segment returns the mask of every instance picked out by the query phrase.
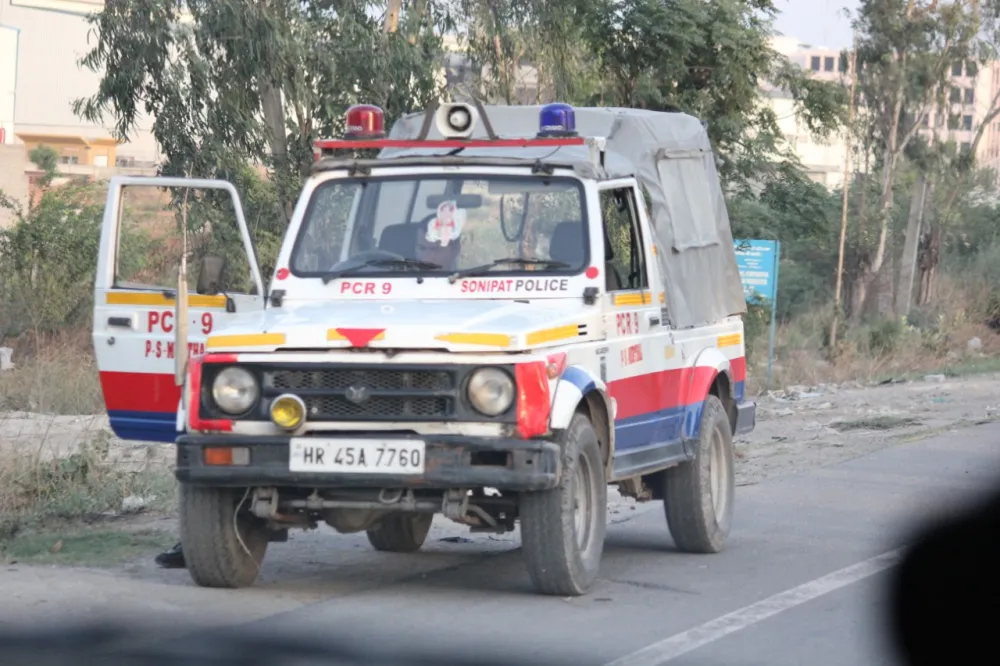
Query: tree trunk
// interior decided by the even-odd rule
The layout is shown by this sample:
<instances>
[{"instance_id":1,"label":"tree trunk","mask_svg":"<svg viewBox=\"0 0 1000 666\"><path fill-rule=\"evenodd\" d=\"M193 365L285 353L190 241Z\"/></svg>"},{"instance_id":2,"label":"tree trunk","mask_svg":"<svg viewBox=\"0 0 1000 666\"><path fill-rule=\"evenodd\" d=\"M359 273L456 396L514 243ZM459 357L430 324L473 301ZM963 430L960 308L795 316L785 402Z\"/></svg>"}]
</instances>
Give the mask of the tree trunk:
<instances>
[{"instance_id":1,"label":"tree trunk","mask_svg":"<svg viewBox=\"0 0 1000 666\"><path fill-rule=\"evenodd\" d=\"M879 227L879 234L871 264L862 276L865 291L868 299L875 299L874 303L878 305L879 313L886 314L882 306L885 301L880 297L882 292L880 288L884 285L878 279L885 262L889 239L891 216L894 200L893 190L896 158L895 154L896 146L895 135L898 130L898 121L893 121L890 137L882 159L882 190L877 218Z\"/></svg>"},{"instance_id":2,"label":"tree trunk","mask_svg":"<svg viewBox=\"0 0 1000 666\"><path fill-rule=\"evenodd\" d=\"M855 326L860 323L865 306L867 295L867 286L865 281L862 276L863 270L851 284L850 303L850 323Z\"/></svg>"},{"instance_id":3,"label":"tree trunk","mask_svg":"<svg viewBox=\"0 0 1000 666\"><path fill-rule=\"evenodd\" d=\"M297 196L297 192L290 197L288 192L283 191L288 181L291 170L287 150L287 134L285 113L281 90L269 81L262 79L260 92L261 98L262 112L264 117L267 139L272 159L275 178L278 186L286 224L290 220L294 206L294 196Z\"/></svg>"},{"instance_id":4,"label":"tree trunk","mask_svg":"<svg viewBox=\"0 0 1000 666\"><path fill-rule=\"evenodd\" d=\"M899 273L899 282L895 307L896 316L908 316L912 304L914 280L917 264L917 258L925 199L928 188L925 176L921 173L913 190Z\"/></svg>"},{"instance_id":5,"label":"tree trunk","mask_svg":"<svg viewBox=\"0 0 1000 666\"><path fill-rule=\"evenodd\" d=\"M941 229L939 224L934 224L922 239L920 262L921 277L920 286L920 292L918 296L918 304L924 306L929 304L933 296L936 283L936 270L939 262L941 239Z\"/></svg>"},{"instance_id":6,"label":"tree trunk","mask_svg":"<svg viewBox=\"0 0 1000 666\"><path fill-rule=\"evenodd\" d=\"M860 323L867 294L867 288L864 277L867 269L867 256L863 248L859 248L858 257L858 264L855 269L850 292L849 321L853 326ZM870 162L866 154L863 174L861 180L858 216L858 224L859 232L863 232L867 222L867 210L868 176L870 172Z\"/></svg>"}]
</instances>

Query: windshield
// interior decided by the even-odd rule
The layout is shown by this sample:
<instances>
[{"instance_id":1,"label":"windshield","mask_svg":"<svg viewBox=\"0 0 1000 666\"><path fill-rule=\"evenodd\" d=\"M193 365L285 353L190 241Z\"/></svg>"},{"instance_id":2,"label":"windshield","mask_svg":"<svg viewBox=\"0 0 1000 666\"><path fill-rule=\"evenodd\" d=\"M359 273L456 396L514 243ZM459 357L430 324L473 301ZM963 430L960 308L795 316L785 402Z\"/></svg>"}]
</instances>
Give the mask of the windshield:
<instances>
[{"instance_id":1,"label":"windshield","mask_svg":"<svg viewBox=\"0 0 1000 666\"><path fill-rule=\"evenodd\" d=\"M509 274L541 271L557 274L579 274L588 264L583 187L578 180L554 177L459 175L444 177L436 173L425 176L330 180L319 185L312 195L292 253L290 269L296 276L334 279L346 274L388 273L401 275Z\"/></svg>"}]
</instances>

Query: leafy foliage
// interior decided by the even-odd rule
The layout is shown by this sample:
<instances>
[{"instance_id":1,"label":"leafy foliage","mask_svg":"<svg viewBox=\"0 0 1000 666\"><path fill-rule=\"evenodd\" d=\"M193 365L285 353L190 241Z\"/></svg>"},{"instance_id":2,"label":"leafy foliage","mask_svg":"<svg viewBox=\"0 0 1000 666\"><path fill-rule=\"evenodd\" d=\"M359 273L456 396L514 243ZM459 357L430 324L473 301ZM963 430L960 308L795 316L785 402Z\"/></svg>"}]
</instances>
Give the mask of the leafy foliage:
<instances>
[{"instance_id":1,"label":"leafy foliage","mask_svg":"<svg viewBox=\"0 0 1000 666\"><path fill-rule=\"evenodd\" d=\"M93 285L103 209L103 201L100 188L87 184L72 184L45 191L36 205L26 211L20 209L14 201L0 193L0 205L14 213L16 222L10 228L0 230L0 337L19 334L28 330L42 332L84 327L90 322Z\"/></svg>"},{"instance_id":2,"label":"leafy foliage","mask_svg":"<svg viewBox=\"0 0 1000 666\"><path fill-rule=\"evenodd\" d=\"M321 136L339 132L345 107L360 101L382 105L390 117L424 104L439 94L436 69L441 57L441 41L432 28L446 18L436 16L430 5L404 15L401 31L385 35L377 15L382 3L275 0L253 3L236 0L191 0L185 3L191 20L182 15L182 4L172 0L110 0L90 20L97 33L97 41L81 64L103 76L94 96L76 101L75 112L92 121L110 120L118 137L128 137L145 113L153 117L152 131L165 157L163 174L210 176L233 174L234 165L255 162L270 166L278 187L279 215L287 217L312 160L312 141Z\"/></svg>"},{"instance_id":3,"label":"leafy foliage","mask_svg":"<svg viewBox=\"0 0 1000 666\"><path fill-rule=\"evenodd\" d=\"M486 2L465 0L460 4L468 17L468 52L479 75L480 94L509 103L517 100L516 64L533 63L538 82L535 102L559 100L577 104L613 106L685 111L703 120L722 161L720 172L731 188L745 188L752 182L783 177L796 160L782 145L776 116L760 95L761 84L787 89L810 130L822 136L842 126L846 113L846 92L837 84L813 80L768 45L775 9L771 0L677 0L667 3L657 0L502 0Z\"/></svg>"},{"instance_id":4,"label":"leafy foliage","mask_svg":"<svg viewBox=\"0 0 1000 666\"><path fill-rule=\"evenodd\" d=\"M49 186L57 174L59 156L57 150L45 145L38 145L29 152L29 159L44 173L40 180L40 184L43 188Z\"/></svg>"}]
</instances>

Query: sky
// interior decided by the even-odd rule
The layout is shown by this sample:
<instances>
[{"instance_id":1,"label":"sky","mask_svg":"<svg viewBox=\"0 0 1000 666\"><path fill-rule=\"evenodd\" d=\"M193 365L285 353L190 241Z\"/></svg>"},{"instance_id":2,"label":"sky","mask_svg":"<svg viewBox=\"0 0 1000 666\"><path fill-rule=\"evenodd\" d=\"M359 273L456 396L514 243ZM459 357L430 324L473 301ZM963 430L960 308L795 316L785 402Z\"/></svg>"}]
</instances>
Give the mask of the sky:
<instances>
[{"instance_id":1,"label":"sky","mask_svg":"<svg viewBox=\"0 0 1000 666\"><path fill-rule=\"evenodd\" d=\"M803 42L816 46L824 46L843 49L849 46L852 38L850 20L842 15L845 8L853 12L857 10L858 0L775 0L775 5L779 12L775 22L775 29L785 36L798 38Z\"/></svg>"}]
</instances>

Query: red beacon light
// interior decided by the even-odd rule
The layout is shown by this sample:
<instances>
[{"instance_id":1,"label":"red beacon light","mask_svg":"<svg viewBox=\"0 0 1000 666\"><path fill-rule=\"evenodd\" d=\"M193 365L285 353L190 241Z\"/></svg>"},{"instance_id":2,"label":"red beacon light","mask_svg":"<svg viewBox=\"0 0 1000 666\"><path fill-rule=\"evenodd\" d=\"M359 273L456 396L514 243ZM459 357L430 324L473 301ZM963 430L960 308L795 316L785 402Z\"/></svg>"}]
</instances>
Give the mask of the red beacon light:
<instances>
[{"instance_id":1,"label":"red beacon light","mask_svg":"<svg viewBox=\"0 0 1000 666\"><path fill-rule=\"evenodd\" d=\"M384 112L379 106L362 104L351 106L345 114L345 129L344 138L340 140L332 139L321 139L313 143L314 161L333 155L336 150L350 150L364 143L380 142L385 139L385 134Z\"/></svg>"},{"instance_id":2,"label":"red beacon light","mask_svg":"<svg viewBox=\"0 0 1000 666\"><path fill-rule=\"evenodd\" d=\"M380 107L373 105L355 105L346 110L346 125L344 139L361 140L380 139L385 137L384 113Z\"/></svg>"}]
</instances>

